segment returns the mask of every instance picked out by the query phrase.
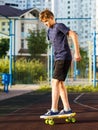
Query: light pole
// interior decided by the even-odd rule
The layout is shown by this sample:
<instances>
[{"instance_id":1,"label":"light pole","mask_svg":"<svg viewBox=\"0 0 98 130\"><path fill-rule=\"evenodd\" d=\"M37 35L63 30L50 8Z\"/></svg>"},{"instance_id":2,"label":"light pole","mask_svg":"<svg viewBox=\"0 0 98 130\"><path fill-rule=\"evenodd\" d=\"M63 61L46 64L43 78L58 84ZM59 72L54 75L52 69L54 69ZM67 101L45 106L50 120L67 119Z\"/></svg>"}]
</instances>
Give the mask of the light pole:
<instances>
[{"instance_id":1,"label":"light pole","mask_svg":"<svg viewBox=\"0 0 98 130\"><path fill-rule=\"evenodd\" d=\"M10 38L10 48L9 53L10 51L9 55L10 59L10 63L9 72L10 76L10 80L9 83L11 88L12 84L12 35L13 37L12 30L12 21L11 18L9 23L10 25L10 30L9 34Z\"/></svg>"},{"instance_id":2,"label":"light pole","mask_svg":"<svg viewBox=\"0 0 98 130\"><path fill-rule=\"evenodd\" d=\"M9 63L9 84L11 88L12 82L12 34L13 36L12 31L12 20L8 17L1 14L0 15L6 19L10 20L9 21L9 30L10 28L9 33L8 35L6 34L2 34L9 37L10 41L9 39L9 60L10 58Z\"/></svg>"},{"instance_id":3,"label":"light pole","mask_svg":"<svg viewBox=\"0 0 98 130\"><path fill-rule=\"evenodd\" d=\"M94 39L93 52L93 86L96 87L96 32L94 32Z\"/></svg>"}]
</instances>

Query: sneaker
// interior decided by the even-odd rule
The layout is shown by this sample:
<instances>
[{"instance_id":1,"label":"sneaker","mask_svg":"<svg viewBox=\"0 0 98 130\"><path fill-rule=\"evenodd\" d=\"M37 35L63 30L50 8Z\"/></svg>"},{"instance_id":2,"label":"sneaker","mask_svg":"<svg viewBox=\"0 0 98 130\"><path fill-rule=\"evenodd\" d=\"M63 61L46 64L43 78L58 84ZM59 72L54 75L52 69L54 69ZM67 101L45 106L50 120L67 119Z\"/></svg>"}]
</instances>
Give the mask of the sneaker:
<instances>
[{"instance_id":1,"label":"sneaker","mask_svg":"<svg viewBox=\"0 0 98 130\"><path fill-rule=\"evenodd\" d=\"M60 113L58 112L54 112L51 110L48 111L48 112L43 115L46 116L51 116L58 115Z\"/></svg>"},{"instance_id":2,"label":"sneaker","mask_svg":"<svg viewBox=\"0 0 98 130\"><path fill-rule=\"evenodd\" d=\"M63 115L66 114L70 115L72 112L72 110L66 111L64 109L60 111L59 115Z\"/></svg>"}]
</instances>

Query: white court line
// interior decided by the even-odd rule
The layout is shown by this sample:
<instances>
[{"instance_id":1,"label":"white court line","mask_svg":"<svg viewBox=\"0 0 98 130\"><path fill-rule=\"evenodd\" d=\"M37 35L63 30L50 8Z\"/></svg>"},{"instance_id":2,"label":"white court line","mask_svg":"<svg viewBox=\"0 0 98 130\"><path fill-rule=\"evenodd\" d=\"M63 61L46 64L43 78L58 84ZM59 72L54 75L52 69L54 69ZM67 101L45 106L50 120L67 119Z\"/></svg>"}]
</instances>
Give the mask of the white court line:
<instances>
[{"instance_id":1,"label":"white court line","mask_svg":"<svg viewBox=\"0 0 98 130\"><path fill-rule=\"evenodd\" d=\"M75 103L81 106L95 110L98 110L98 108L92 107L88 105L83 104L77 101L86 93L82 93L74 99L74 103Z\"/></svg>"}]
</instances>

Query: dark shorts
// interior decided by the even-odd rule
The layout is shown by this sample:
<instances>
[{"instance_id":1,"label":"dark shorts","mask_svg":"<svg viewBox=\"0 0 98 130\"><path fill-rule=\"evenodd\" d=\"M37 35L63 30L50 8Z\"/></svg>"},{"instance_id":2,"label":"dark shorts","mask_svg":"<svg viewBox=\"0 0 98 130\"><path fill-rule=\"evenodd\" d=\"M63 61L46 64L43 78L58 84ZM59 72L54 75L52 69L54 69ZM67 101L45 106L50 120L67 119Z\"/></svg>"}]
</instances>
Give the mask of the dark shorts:
<instances>
[{"instance_id":1,"label":"dark shorts","mask_svg":"<svg viewBox=\"0 0 98 130\"><path fill-rule=\"evenodd\" d=\"M55 60L54 66L54 70L53 77L54 79L58 79L60 81L65 81L68 71L71 65L71 60L57 60L56 62Z\"/></svg>"}]
</instances>

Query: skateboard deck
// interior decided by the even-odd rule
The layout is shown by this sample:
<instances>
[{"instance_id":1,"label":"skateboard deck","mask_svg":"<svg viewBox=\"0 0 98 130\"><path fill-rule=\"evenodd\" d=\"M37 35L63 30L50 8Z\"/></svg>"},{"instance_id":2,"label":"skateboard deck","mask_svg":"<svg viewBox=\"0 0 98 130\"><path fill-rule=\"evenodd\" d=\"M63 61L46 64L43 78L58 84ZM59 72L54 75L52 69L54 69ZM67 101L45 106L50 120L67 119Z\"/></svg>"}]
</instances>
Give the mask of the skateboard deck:
<instances>
[{"instance_id":1,"label":"skateboard deck","mask_svg":"<svg viewBox=\"0 0 98 130\"><path fill-rule=\"evenodd\" d=\"M45 120L45 124L54 125L55 123L54 119L61 119L59 118L64 119L65 119L65 122L69 123L70 122L75 123L76 121L77 120L73 117L76 115L75 111L74 113L61 115L47 116L43 115L39 117Z\"/></svg>"}]
</instances>

